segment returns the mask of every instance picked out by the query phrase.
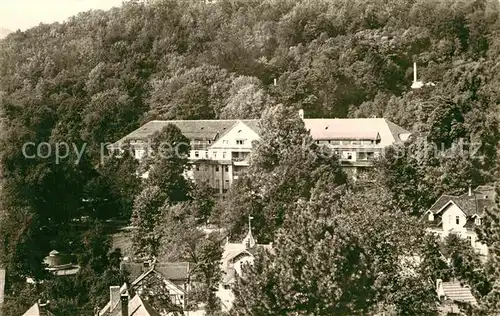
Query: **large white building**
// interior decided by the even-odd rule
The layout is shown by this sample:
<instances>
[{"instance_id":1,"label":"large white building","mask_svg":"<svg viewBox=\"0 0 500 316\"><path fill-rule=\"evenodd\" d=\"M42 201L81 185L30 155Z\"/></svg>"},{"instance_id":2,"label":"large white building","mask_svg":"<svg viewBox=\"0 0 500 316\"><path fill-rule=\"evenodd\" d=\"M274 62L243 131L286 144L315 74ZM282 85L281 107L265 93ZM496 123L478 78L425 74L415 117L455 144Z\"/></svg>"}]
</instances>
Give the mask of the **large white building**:
<instances>
[{"instance_id":1,"label":"large white building","mask_svg":"<svg viewBox=\"0 0 500 316\"><path fill-rule=\"evenodd\" d=\"M250 155L252 151L252 142L259 139L260 131L259 120L184 120L162 121L155 120L147 123L111 145L110 149L124 148L125 145L130 145L137 159L141 159L148 154L148 142L153 134L160 131L169 124L177 126L190 141L191 149L189 156L192 168L188 173L189 177L196 179L206 179L212 188L221 193L225 192L233 182L250 163ZM353 173L362 172L373 165L373 159L379 156L387 146L403 142L410 136L410 132L383 118L359 118L355 119L303 119L305 126L310 132L312 137L317 144L327 146L333 149L340 159L342 166Z\"/></svg>"},{"instance_id":2,"label":"large white building","mask_svg":"<svg viewBox=\"0 0 500 316\"><path fill-rule=\"evenodd\" d=\"M488 249L486 245L480 242L475 231L476 227L482 224L482 219L485 214L485 209L490 209L494 207L495 203L495 189L490 186L478 186L475 190L469 189L469 191L459 196L443 195L438 199L424 215L424 219L427 223L428 231L433 232L443 239L450 234L455 234L469 241L471 245L481 256L486 257L488 253Z\"/></svg>"}]
</instances>

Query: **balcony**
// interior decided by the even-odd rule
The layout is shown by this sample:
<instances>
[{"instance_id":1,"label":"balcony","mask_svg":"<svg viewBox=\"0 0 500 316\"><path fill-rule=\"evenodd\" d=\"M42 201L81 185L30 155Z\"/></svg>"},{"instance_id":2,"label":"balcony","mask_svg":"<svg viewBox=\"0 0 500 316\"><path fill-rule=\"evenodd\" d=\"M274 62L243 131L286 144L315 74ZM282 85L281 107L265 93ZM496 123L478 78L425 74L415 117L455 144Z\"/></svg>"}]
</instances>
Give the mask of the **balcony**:
<instances>
[{"instance_id":1,"label":"balcony","mask_svg":"<svg viewBox=\"0 0 500 316\"><path fill-rule=\"evenodd\" d=\"M233 152L231 156L232 157L232 161L235 166L249 166L249 159L250 155L249 154L245 154L237 153Z\"/></svg>"},{"instance_id":2,"label":"balcony","mask_svg":"<svg viewBox=\"0 0 500 316\"><path fill-rule=\"evenodd\" d=\"M373 161L367 160L359 160L355 161L353 160L349 160L341 159L340 162L342 167L371 167L374 165Z\"/></svg>"}]
</instances>

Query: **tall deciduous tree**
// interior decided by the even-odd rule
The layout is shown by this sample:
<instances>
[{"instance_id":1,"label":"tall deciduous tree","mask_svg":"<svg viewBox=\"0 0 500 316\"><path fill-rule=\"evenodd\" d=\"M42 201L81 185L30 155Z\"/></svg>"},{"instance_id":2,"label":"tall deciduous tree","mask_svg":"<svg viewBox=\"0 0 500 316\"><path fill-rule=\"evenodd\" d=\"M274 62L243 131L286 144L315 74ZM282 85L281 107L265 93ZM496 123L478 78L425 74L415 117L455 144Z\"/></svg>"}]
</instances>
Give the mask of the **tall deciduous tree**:
<instances>
[{"instance_id":1,"label":"tall deciduous tree","mask_svg":"<svg viewBox=\"0 0 500 316\"><path fill-rule=\"evenodd\" d=\"M134 207L132 215L131 223L135 228L133 235L133 248L136 255L144 257L158 256L160 250L161 240L161 229L162 207L167 203L167 195L161 191L160 187L154 186L148 186L135 198Z\"/></svg>"},{"instance_id":2,"label":"tall deciduous tree","mask_svg":"<svg viewBox=\"0 0 500 316\"><path fill-rule=\"evenodd\" d=\"M184 174L188 167L188 157L190 149L190 142L174 124L168 124L165 128L153 135L151 143L152 156L145 159L145 163L149 171L149 175L146 181L146 186L156 186L161 189L163 193L165 193L172 203L187 200L191 184Z\"/></svg>"},{"instance_id":3,"label":"tall deciduous tree","mask_svg":"<svg viewBox=\"0 0 500 316\"><path fill-rule=\"evenodd\" d=\"M391 310L398 315L412 315L419 314L436 315L436 298L433 285L415 257L421 254L420 242L424 234L412 219L403 213L381 204L370 204L376 200L364 199L365 194L358 195L351 192L344 200L341 206L333 207L324 204L322 208L312 201L299 203L290 210L283 227L278 231L275 254L261 254L253 265L246 268L235 289L236 301L234 306L236 315L364 315L376 312Z\"/></svg>"},{"instance_id":4,"label":"tall deciduous tree","mask_svg":"<svg viewBox=\"0 0 500 316\"><path fill-rule=\"evenodd\" d=\"M256 236L263 242L272 240L276 231L284 222L286 215L286 209L300 199L309 199L311 192L317 181L324 180L328 178L333 186L345 183L346 178L335 155L327 149L317 146L304 126L296 111L286 108L281 104L265 111L259 124L261 138L255 143L251 158L251 165L241 181L237 181L222 206L226 225L233 235L240 235L244 233L246 218L250 215L254 216L254 225Z\"/></svg>"}]
</instances>

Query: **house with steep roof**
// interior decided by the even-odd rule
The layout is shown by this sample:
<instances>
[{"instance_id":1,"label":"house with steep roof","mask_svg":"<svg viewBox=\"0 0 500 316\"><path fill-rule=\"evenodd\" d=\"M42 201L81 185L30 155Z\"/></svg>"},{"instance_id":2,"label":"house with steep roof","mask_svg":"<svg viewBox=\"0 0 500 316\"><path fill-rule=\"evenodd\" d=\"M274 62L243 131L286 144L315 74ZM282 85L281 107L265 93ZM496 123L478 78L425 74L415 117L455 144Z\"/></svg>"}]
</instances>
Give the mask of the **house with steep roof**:
<instances>
[{"instance_id":1,"label":"house with steep roof","mask_svg":"<svg viewBox=\"0 0 500 316\"><path fill-rule=\"evenodd\" d=\"M135 293L142 295L160 295L168 296L173 306L178 306L181 311L187 306L187 294L191 287L191 275L194 265L188 262L176 262L158 263L155 261L137 263L139 262L122 261L121 265L121 269L129 275L130 289Z\"/></svg>"},{"instance_id":2,"label":"house with steep roof","mask_svg":"<svg viewBox=\"0 0 500 316\"><path fill-rule=\"evenodd\" d=\"M436 282L436 290L440 303L440 312L444 315L449 315L447 313L460 314L461 312L457 303L466 303L474 306L478 304L476 299L473 295L470 286L464 283L456 281L444 282L439 278Z\"/></svg>"},{"instance_id":3,"label":"house with steep roof","mask_svg":"<svg viewBox=\"0 0 500 316\"><path fill-rule=\"evenodd\" d=\"M221 268L223 272L223 278L216 295L220 298L222 305L222 310L227 311L231 309L234 299L232 288L238 276L245 276L241 268L246 264L252 264L258 254L263 251L272 251L273 247L272 243L268 244L258 244L252 233L251 222L252 217L249 217L249 229L247 234L241 242L237 243L231 243L227 239L223 252L221 262Z\"/></svg>"},{"instance_id":4,"label":"house with steep roof","mask_svg":"<svg viewBox=\"0 0 500 316\"><path fill-rule=\"evenodd\" d=\"M459 196L447 195L442 195L424 214L423 219L427 227L427 230L437 235L443 239L450 234L455 234L470 241L472 247L482 256L487 256L488 252L487 246L478 240L475 228L481 225L486 209L492 209L495 205L495 189L490 186L478 186L475 190L469 189L468 193L465 193Z\"/></svg>"},{"instance_id":5,"label":"house with steep roof","mask_svg":"<svg viewBox=\"0 0 500 316\"><path fill-rule=\"evenodd\" d=\"M126 284L120 286L110 286L110 299L104 308L100 310L96 316L160 316L161 314L157 311L144 299L139 294L131 295Z\"/></svg>"}]
</instances>

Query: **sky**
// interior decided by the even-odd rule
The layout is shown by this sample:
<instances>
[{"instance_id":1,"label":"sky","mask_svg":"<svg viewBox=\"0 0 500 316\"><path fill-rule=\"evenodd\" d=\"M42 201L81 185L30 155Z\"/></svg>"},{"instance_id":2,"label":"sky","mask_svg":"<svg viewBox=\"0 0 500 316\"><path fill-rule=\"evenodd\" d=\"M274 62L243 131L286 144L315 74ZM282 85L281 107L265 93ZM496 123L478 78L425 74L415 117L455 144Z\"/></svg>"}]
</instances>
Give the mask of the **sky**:
<instances>
[{"instance_id":1,"label":"sky","mask_svg":"<svg viewBox=\"0 0 500 316\"><path fill-rule=\"evenodd\" d=\"M100 9L107 10L115 6L120 6L123 0L0 0L0 28L4 28L13 31L20 29L23 31L31 27L36 26L40 23L62 22L69 17L75 15L80 12L95 9Z\"/></svg>"}]
</instances>

